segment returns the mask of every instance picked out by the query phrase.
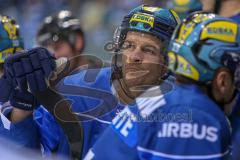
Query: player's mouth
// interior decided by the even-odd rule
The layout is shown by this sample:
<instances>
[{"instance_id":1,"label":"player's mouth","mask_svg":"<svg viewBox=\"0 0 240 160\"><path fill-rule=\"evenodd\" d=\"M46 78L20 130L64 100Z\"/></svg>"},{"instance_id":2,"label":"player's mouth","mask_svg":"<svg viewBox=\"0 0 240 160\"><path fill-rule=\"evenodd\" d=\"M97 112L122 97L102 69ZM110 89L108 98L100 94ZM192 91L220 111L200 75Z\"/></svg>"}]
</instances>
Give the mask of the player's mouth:
<instances>
[{"instance_id":1,"label":"player's mouth","mask_svg":"<svg viewBox=\"0 0 240 160\"><path fill-rule=\"evenodd\" d=\"M127 69L125 76L126 80L134 79L143 77L144 76L150 72L147 70L139 70L129 69L128 71Z\"/></svg>"}]
</instances>

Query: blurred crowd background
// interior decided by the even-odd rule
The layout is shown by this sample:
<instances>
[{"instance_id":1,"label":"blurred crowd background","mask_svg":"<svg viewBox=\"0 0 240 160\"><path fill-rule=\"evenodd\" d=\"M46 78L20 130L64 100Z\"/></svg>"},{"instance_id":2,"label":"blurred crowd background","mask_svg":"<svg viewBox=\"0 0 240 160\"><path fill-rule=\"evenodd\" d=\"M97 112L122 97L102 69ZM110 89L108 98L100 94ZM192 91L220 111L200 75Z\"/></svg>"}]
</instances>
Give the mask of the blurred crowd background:
<instances>
[{"instance_id":1,"label":"blurred crowd background","mask_svg":"<svg viewBox=\"0 0 240 160\"><path fill-rule=\"evenodd\" d=\"M7 15L16 19L20 26L20 31L23 36L25 45L26 48L30 48L36 45L35 37L38 29L43 21L45 17L56 13L61 10L69 10L73 12L80 20L84 31L86 36L86 44L85 53L92 54L96 55L104 59L109 59L109 53L104 52L104 46L107 42L112 41L112 37L115 29L121 22L122 17L131 10L131 8L135 7L141 4L157 5L162 7L166 5L167 0L161 0L163 1L155 0L0 0L0 13Z\"/></svg>"}]
</instances>

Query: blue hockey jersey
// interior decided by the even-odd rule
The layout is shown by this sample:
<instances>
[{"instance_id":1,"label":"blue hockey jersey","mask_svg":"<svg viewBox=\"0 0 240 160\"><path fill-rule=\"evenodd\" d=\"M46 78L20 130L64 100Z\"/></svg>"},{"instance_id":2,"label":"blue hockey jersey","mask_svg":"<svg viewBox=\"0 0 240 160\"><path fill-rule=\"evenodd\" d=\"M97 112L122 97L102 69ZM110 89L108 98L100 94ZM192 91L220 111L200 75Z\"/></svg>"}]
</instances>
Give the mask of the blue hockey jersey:
<instances>
[{"instance_id":1,"label":"blue hockey jersey","mask_svg":"<svg viewBox=\"0 0 240 160\"><path fill-rule=\"evenodd\" d=\"M112 123L104 132L101 138L96 143L93 148L89 151L84 160L121 160L125 159L138 160L162 160L179 159L183 160L192 159L209 159L213 160L222 159L227 159L230 153L231 135L231 130L229 122L225 115L215 103L208 97L195 85L176 85L172 92L162 95L156 96L149 98L138 98L136 101L136 105L126 107L118 116L113 119Z\"/></svg>"},{"instance_id":2,"label":"blue hockey jersey","mask_svg":"<svg viewBox=\"0 0 240 160\"><path fill-rule=\"evenodd\" d=\"M84 118L80 119L84 131L83 135L84 139L82 155L85 155L88 149L94 144L96 140L103 131L111 122L111 121L118 111L118 110L122 110L122 106L116 102L116 99L112 93L110 80L111 76L111 68L104 68L100 70L96 69L91 69L82 71L69 76L64 79L58 86L58 91L62 93L65 97L72 101L72 110L75 114L79 114L83 117L84 114L81 113L108 105L109 107L103 111L100 108L99 112L104 112L99 114L96 118L95 115L88 115ZM61 127L57 123L54 118L45 108L41 106L35 110L33 116L28 118L23 121L16 124L10 123L6 117L7 112L1 114L0 130L0 134L16 142L21 146L32 148L40 148L40 143L41 145L45 156L49 156L53 152L69 156L70 152L68 143L63 131ZM112 101L114 106L111 106Z\"/></svg>"},{"instance_id":3,"label":"blue hockey jersey","mask_svg":"<svg viewBox=\"0 0 240 160\"><path fill-rule=\"evenodd\" d=\"M232 128L232 159L235 160L239 160L240 158L240 95L238 92L238 95L236 105L233 109L232 113L230 117Z\"/></svg>"}]
</instances>

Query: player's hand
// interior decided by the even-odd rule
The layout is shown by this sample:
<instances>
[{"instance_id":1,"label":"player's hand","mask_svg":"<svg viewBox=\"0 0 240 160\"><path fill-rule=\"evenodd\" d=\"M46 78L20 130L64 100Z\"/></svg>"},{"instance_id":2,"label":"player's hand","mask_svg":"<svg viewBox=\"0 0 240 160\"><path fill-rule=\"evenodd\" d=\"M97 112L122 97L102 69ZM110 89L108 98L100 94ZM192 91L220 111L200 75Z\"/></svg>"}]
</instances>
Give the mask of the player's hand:
<instances>
[{"instance_id":1,"label":"player's hand","mask_svg":"<svg viewBox=\"0 0 240 160\"><path fill-rule=\"evenodd\" d=\"M50 74L55 68L55 63L54 58L47 49L39 47L30 50L21 52L7 58L5 62L5 70L10 74L13 79L14 83L16 83L18 89L22 92L27 92L29 88L32 93L33 93L46 90L48 86L48 84L47 79Z\"/></svg>"},{"instance_id":2,"label":"player's hand","mask_svg":"<svg viewBox=\"0 0 240 160\"><path fill-rule=\"evenodd\" d=\"M9 100L11 105L15 108L16 108L27 111L31 111L38 106L39 106L39 105L36 98L29 92L25 91L21 91L17 89L14 89L11 93Z\"/></svg>"}]
</instances>

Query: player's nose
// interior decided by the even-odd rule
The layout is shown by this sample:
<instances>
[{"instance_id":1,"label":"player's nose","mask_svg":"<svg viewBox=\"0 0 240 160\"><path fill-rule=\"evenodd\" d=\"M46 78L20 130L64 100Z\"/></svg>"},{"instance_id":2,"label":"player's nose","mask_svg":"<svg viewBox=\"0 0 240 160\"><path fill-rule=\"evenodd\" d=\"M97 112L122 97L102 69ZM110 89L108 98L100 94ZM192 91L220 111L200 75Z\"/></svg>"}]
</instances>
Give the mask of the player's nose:
<instances>
[{"instance_id":1,"label":"player's nose","mask_svg":"<svg viewBox=\"0 0 240 160\"><path fill-rule=\"evenodd\" d=\"M130 63L141 63L142 62L144 57L143 53L140 48L137 47L135 50L130 53L129 54L128 59Z\"/></svg>"}]
</instances>

